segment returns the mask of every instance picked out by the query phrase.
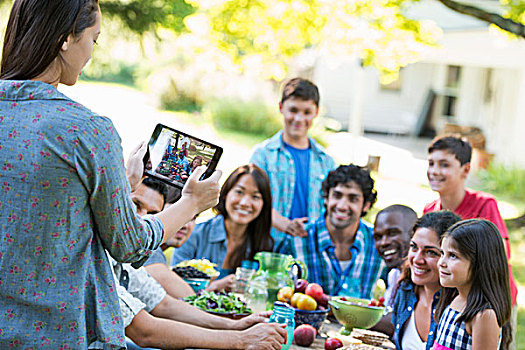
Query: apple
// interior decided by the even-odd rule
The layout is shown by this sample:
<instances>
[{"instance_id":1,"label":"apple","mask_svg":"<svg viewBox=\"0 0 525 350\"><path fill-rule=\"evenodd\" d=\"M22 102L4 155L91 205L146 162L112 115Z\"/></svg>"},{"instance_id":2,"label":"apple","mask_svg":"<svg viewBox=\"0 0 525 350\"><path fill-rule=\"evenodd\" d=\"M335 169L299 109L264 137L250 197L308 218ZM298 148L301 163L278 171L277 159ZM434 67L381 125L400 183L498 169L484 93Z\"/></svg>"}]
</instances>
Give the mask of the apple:
<instances>
[{"instance_id":1,"label":"apple","mask_svg":"<svg viewBox=\"0 0 525 350\"><path fill-rule=\"evenodd\" d=\"M297 308L297 303L300 298L303 298L301 297L306 295L305 294L295 292L292 297L290 302L292 306L293 307Z\"/></svg>"},{"instance_id":2,"label":"apple","mask_svg":"<svg viewBox=\"0 0 525 350\"><path fill-rule=\"evenodd\" d=\"M302 279L298 279L295 285L295 292L298 293L305 293L305 291L308 285L308 283L306 280Z\"/></svg>"},{"instance_id":3,"label":"apple","mask_svg":"<svg viewBox=\"0 0 525 350\"><path fill-rule=\"evenodd\" d=\"M336 338L329 338L325 340L324 349L327 350L334 350L343 347L343 344L341 340Z\"/></svg>"},{"instance_id":4,"label":"apple","mask_svg":"<svg viewBox=\"0 0 525 350\"><path fill-rule=\"evenodd\" d=\"M298 309L310 311L316 310L317 306L317 301L316 303L315 299L310 296L302 294L297 301L296 306Z\"/></svg>"},{"instance_id":5,"label":"apple","mask_svg":"<svg viewBox=\"0 0 525 350\"><path fill-rule=\"evenodd\" d=\"M385 300L384 296L382 296L378 298L378 306L379 306L383 307L384 305Z\"/></svg>"},{"instance_id":6,"label":"apple","mask_svg":"<svg viewBox=\"0 0 525 350\"><path fill-rule=\"evenodd\" d=\"M330 297L326 294L323 293L322 297L318 301L317 299L318 305L326 307L328 307L328 303L330 299Z\"/></svg>"},{"instance_id":7,"label":"apple","mask_svg":"<svg viewBox=\"0 0 525 350\"><path fill-rule=\"evenodd\" d=\"M369 303L368 302L368 306L378 306L378 302L374 299L371 299Z\"/></svg>"},{"instance_id":8,"label":"apple","mask_svg":"<svg viewBox=\"0 0 525 350\"><path fill-rule=\"evenodd\" d=\"M304 324L299 326L295 329L293 339L296 345L307 347L310 346L314 341L316 336L316 332L315 328L308 324Z\"/></svg>"},{"instance_id":9,"label":"apple","mask_svg":"<svg viewBox=\"0 0 525 350\"><path fill-rule=\"evenodd\" d=\"M316 300L316 302L319 302L323 295L323 289L319 284L315 283L311 283L306 287L305 292L305 294L310 296Z\"/></svg>"},{"instance_id":10,"label":"apple","mask_svg":"<svg viewBox=\"0 0 525 350\"><path fill-rule=\"evenodd\" d=\"M278 291L277 298L278 300L283 302L290 303L291 298L293 295L293 291L291 287L283 287Z\"/></svg>"}]
</instances>

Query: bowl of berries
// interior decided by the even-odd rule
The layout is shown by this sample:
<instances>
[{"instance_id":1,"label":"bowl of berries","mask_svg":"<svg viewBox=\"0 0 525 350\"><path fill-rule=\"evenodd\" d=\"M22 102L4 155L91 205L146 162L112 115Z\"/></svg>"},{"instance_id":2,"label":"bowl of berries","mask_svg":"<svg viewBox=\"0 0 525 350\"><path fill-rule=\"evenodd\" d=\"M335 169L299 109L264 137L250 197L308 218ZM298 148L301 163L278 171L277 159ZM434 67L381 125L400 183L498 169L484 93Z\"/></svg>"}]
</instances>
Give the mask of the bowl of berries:
<instances>
[{"instance_id":1,"label":"bowl of berries","mask_svg":"<svg viewBox=\"0 0 525 350\"><path fill-rule=\"evenodd\" d=\"M205 289L209 284L212 279L217 277L219 273L213 267L217 266L206 259L192 259L194 260L183 261L171 269L180 276L185 282L189 284L196 293L200 290Z\"/></svg>"},{"instance_id":2,"label":"bowl of berries","mask_svg":"<svg viewBox=\"0 0 525 350\"><path fill-rule=\"evenodd\" d=\"M381 319L385 313L384 299L382 296L379 300L371 299L364 299L342 296L338 297L333 297L329 302L329 303L334 315L339 322L344 325L344 329L340 333L344 335L349 335L353 328L363 328L367 329L377 324Z\"/></svg>"}]
</instances>

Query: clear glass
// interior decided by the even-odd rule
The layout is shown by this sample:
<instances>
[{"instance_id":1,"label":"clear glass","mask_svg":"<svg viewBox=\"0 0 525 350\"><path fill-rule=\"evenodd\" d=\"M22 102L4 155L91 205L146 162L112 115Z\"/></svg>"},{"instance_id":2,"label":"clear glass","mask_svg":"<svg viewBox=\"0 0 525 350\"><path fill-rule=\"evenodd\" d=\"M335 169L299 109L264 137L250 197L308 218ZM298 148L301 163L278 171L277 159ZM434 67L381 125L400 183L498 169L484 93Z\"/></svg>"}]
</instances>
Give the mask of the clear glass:
<instances>
[{"instance_id":1,"label":"clear glass","mask_svg":"<svg viewBox=\"0 0 525 350\"><path fill-rule=\"evenodd\" d=\"M254 313L261 312L266 310L268 295L266 284L264 281L251 279L248 283L244 297L247 304L252 310Z\"/></svg>"},{"instance_id":2,"label":"clear glass","mask_svg":"<svg viewBox=\"0 0 525 350\"><path fill-rule=\"evenodd\" d=\"M234 289L234 293L241 294L245 294L247 289L248 283L248 282L251 278L255 272L255 270L242 267L237 267L235 275L235 280L236 278Z\"/></svg>"},{"instance_id":3,"label":"clear glass","mask_svg":"<svg viewBox=\"0 0 525 350\"><path fill-rule=\"evenodd\" d=\"M287 337L287 342L281 348L281 350L288 350L292 345L295 326L295 322L294 318L295 314L295 310L293 308L282 305L282 303L278 302L274 303L273 312L269 320L270 323L277 323L286 325Z\"/></svg>"}]
</instances>

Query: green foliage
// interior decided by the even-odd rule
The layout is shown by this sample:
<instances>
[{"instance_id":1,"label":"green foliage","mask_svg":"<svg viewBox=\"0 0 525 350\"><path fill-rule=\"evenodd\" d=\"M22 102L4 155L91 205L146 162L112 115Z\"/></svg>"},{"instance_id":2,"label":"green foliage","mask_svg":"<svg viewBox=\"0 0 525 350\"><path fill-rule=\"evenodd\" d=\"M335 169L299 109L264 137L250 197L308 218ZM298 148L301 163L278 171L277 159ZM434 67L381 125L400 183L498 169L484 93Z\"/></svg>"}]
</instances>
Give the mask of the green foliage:
<instances>
[{"instance_id":1,"label":"green foliage","mask_svg":"<svg viewBox=\"0 0 525 350\"><path fill-rule=\"evenodd\" d=\"M216 100L205 105L205 112L210 115L215 127L220 128L242 131L248 133L256 134L260 136L269 137L276 133L282 126L281 115L265 104L257 101L246 101L235 99L223 99L221 100Z\"/></svg>"},{"instance_id":2,"label":"green foliage","mask_svg":"<svg viewBox=\"0 0 525 350\"><path fill-rule=\"evenodd\" d=\"M386 81L395 79L399 68L415 61L426 47L435 43L440 32L439 28L427 22L407 19L403 14L403 5L414 1L408 0L366 0L344 1L313 0L277 0L270 2L259 0L230 1L188 0L200 8L194 16L206 17L199 23L206 23L207 34L215 45L231 55L242 66L247 69L255 56L259 65L264 65L268 68L263 70L267 78L281 80L286 73L285 63L308 47L330 53L335 57L342 57L354 55L361 57L363 64L378 68Z\"/></svg>"},{"instance_id":3,"label":"green foliage","mask_svg":"<svg viewBox=\"0 0 525 350\"><path fill-rule=\"evenodd\" d=\"M505 166L501 164L496 164L492 163L487 169L481 170L477 173L478 177L481 181L481 188L489 193L502 195L506 197L521 200L525 197L525 169L521 169L515 166L511 167Z\"/></svg>"},{"instance_id":4,"label":"green foliage","mask_svg":"<svg viewBox=\"0 0 525 350\"><path fill-rule=\"evenodd\" d=\"M80 77L81 80L88 81L97 81L118 83L129 86L135 86L136 76L137 64L129 64L113 60L115 61L103 62L99 62L99 64L90 66L88 69L83 70L83 73Z\"/></svg>"},{"instance_id":5,"label":"green foliage","mask_svg":"<svg viewBox=\"0 0 525 350\"><path fill-rule=\"evenodd\" d=\"M200 111L202 106L197 97L177 87L172 81L167 89L162 92L160 98L160 103L162 107L168 110L177 111L184 111L189 112Z\"/></svg>"},{"instance_id":6,"label":"green foliage","mask_svg":"<svg viewBox=\"0 0 525 350\"><path fill-rule=\"evenodd\" d=\"M182 32L185 28L183 19L194 12L195 8L183 0L132 0L128 1L116 0L100 0L100 6L103 14L113 19L118 19L123 22L126 27L133 32L142 35L147 32L154 31L159 26L165 27L177 32Z\"/></svg>"}]
</instances>

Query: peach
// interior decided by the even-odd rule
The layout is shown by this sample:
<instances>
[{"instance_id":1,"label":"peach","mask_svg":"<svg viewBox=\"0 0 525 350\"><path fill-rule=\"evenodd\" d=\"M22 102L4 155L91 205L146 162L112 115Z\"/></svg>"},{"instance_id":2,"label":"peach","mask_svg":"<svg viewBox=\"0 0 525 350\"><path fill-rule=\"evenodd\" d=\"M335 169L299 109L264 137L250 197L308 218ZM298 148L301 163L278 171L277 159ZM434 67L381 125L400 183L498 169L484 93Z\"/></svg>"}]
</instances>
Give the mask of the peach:
<instances>
[{"instance_id":1,"label":"peach","mask_svg":"<svg viewBox=\"0 0 525 350\"><path fill-rule=\"evenodd\" d=\"M297 327L294 332L294 341L296 345L308 347L309 346L314 342L316 336L316 332L315 328L310 325L306 324L304 324Z\"/></svg>"}]
</instances>

